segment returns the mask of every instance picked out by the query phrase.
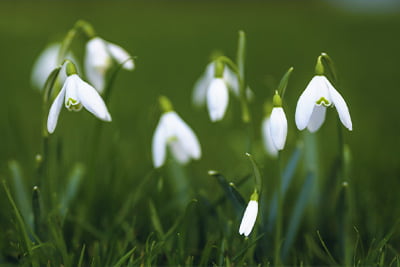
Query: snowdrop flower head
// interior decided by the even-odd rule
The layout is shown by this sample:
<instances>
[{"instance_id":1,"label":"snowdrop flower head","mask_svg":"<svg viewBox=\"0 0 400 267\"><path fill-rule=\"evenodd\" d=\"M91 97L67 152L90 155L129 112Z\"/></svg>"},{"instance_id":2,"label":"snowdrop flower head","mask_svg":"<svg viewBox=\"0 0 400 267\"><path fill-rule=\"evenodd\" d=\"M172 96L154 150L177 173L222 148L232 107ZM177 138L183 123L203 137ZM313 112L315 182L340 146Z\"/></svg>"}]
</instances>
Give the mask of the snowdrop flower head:
<instances>
[{"instance_id":1,"label":"snowdrop flower head","mask_svg":"<svg viewBox=\"0 0 400 267\"><path fill-rule=\"evenodd\" d=\"M315 75L309 83L297 102L295 117L296 124L298 129L302 130L306 128L311 132L317 131L321 126L325 120L326 110L327 107L335 107L337 111L342 124L351 131L352 129L352 123L349 111L345 101L338 91L333 86L327 78L323 75Z\"/></svg>"},{"instance_id":2,"label":"snowdrop flower head","mask_svg":"<svg viewBox=\"0 0 400 267\"><path fill-rule=\"evenodd\" d=\"M277 150L283 150L286 141L287 133L287 119L284 111L282 107L282 101L277 91L276 92L273 98L273 102L274 106L271 113L270 118L270 133L272 140L273 144Z\"/></svg>"},{"instance_id":3,"label":"snowdrop flower head","mask_svg":"<svg viewBox=\"0 0 400 267\"><path fill-rule=\"evenodd\" d=\"M32 70L31 77L31 83L35 89L42 90L49 75L57 66L58 64L57 60L61 44L57 43L52 43L45 48L38 57L35 62ZM65 80L66 76L63 72L59 77L60 82L63 83ZM67 58L75 62L73 55L71 53L67 53Z\"/></svg>"},{"instance_id":4,"label":"snowdrop flower head","mask_svg":"<svg viewBox=\"0 0 400 267\"><path fill-rule=\"evenodd\" d=\"M272 157L276 158L278 154L278 150L275 145L272 139L271 130L271 122L269 114L268 116L265 116L262 122L261 130L262 132L262 139L264 146L265 151Z\"/></svg>"},{"instance_id":5,"label":"snowdrop flower head","mask_svg":"<svg viewBox=\"0 0 400 267\"><path fill-rule=\"evenodd\" d=\"M249 236L255 224L258 212L258 193L255 191L252 195L248 204L248 205L245 210L239 229L239 233L240 235L244 235L247 237Z\"/></svg>"},{"instance_id":6,"label":"snowdrop flower head","mask_svg":"<svg viewBox=\"0 0 400 267\"><path fill-rule=\"evenodd\" d=\"M302 130L306 128L311 132L317 131L321 126L325 120L326 110L327 107L335 107L338 113L340 120L345 127L352 131L352 123L348 107L345 101L338 91L334 87L325 75L324 76L325 71L323 63L323 59L331 65L331 58L325 53L323 53L318 57L315 69L316 74L309 83L297 102L295 117L296 124L298 129Z\"/></svg>"},{"instance_id":7,"label":"snowdrop flower head","mask_svg":"<svg viewBox=\"0 0 400 267\"><path fill-rule=\"evenodd\" d=\"M85 71L87 77L90 83L101 93L102 93L105 87L105 80L107 72L111 67L114 61L119 64L123 64L122 67L127 70L134 70L134 63L129 53L119 46L115 44L108 42L103 39L99 37L94 37L87 42L86 46L86 50L84 63Z\"/></svg>"},{"instance_id":8,"label":"snowdrop flower head","mask_svg":"<svg viewBox=\"0 0 400 267\"><path fill-rule=\"evenodd\" d=\"M211 82L208 88L207 93L207 105L211 121L215 122L220 120L224 117L226 110L228 106L229 98L229 94L227 86L222 78L214 78Z\"/></svg>"},{"instance_id":9,"label":"snowdrop flower head","mask_svg":"<svg viewBox=\"0 0 400 267\"><path fill-rule=\"evenodd\" d=\"M76 70L74 64L68 60L65 64L66 64L67 77L61 90L50 107L47 123L47 128L49 133L53 133L56 127L61 109L63 105L70 111L80 111L83 107L102 121L111 121L111 117L104 102L96 90L90 85L84 81L76 74Z\"/></svg>"},{"instance_id":10,"label":"snowdrop flower head","mask_svg":"<svg viewBox=\"0 0 400 267\"><path fill-rule=\"evenodd\" d=\"M194 132L180 117L173 109L169 100L165 97L160 97L160 103L164 112L161 117L154 133L152 143L152 150L153 164L155 168L161 167L165 162L168 147L170 149L171 153L178 162L182 164L186 164L192 159L199 159L201 156L201 151L200 144Z\"/></svg>"}]
</instances>

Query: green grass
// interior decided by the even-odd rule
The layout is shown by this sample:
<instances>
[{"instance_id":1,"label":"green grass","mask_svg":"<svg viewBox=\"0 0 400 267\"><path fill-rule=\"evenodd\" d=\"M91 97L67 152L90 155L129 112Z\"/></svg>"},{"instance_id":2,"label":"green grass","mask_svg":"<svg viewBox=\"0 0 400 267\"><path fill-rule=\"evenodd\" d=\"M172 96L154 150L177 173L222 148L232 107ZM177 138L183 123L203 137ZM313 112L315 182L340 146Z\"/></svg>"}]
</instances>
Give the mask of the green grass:
<instances>
[{"instance_id":1,"label":"green grass","mask_svg":"<svg viewBox=\"0 0 400 267\"><path fill-rule=\"evenodd\" d=\"M399 200L399 159L397 151L400 146L397 128L398 115L400 39L396 36L400 23L399 13L374 15L349 13L319 2L187 2L65 1L53 2L5 1L0 3L0 86L3 102L0 106L0 177L0 265L70 266L185 265L273 265L277 194L278 163L266 155L262 147L260 132L264 101L271 98L283 74L291 66L295 66L285 96L284 105L289 125L287 145L281 156L283 205L281 250L283 262L289 265L359 265L400 266ZM120 45L135 56L135 72L120 71L116 79L108 107L113 118L112 123L99 123L89 112L72 113L63 108L56 131L49 138L49 155L44 176L38 176L36 155L41 152L42 132L42 96L29 85L29 78L34 59L49 41L61 39L79 18L89 21L101 37ZM225 119L219 123L210 123L206 109L193 109L190 99L194 82L200 76L213 51L219 50L229 57L235 59L238 30L245 30L247 38L246 61L246 79L257 97L250 104L252 123L248 132L241 121L240 102L232 96ZM342 129L349 156L345 161L340 161L335 110L330 110L322 128L314 135L297 131L293 120L297 99L313 75L315 61L320 52L328 52L335 62L339 77L338 88L349 105L354 131ZM183 167L169 157L165 167L155 170L151 161L151 139L160 115L158 100L159 95L166 95L184 120L196 131L202 147L202 158ZM254 169L245 152L251 152L262 177L259 215L255 227L248 240L238 234L243 208L254 189ZM249 132L252 140L252 151L247 150ZM221 175L208 175L208 170L216 170ZM85 43L78 41L73 48L77 50Z\"/></svg>"}]
</instances>

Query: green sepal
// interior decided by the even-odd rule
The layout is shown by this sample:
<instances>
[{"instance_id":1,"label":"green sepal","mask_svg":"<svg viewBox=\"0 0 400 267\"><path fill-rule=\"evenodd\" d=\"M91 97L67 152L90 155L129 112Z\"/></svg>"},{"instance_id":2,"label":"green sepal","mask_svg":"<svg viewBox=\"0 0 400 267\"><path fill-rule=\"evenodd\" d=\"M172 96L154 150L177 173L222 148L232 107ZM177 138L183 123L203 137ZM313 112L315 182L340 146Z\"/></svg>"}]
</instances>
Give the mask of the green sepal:
<instances>
[{"instance_id":1,"label":"green sepal","mask_svg":"<svg viewBox=\"0 0 400 267\"><path fill-rule=\"evenodd\" d=\"M221 60L215 60L214 65L215 65L215 69L214 76L216 78L221 78L223 77L224 69L225 65L224 64Z\"/></svg>"},{"instance_id":2,"label":"green sepal","mask_svg":"<svg viewBox=\"0 0 400 267\"><path fill-rule=\"evenodd\" d=\"M173 106L169 99L165 96L160 96L159 98L159 102L161 110L165 113L172 111L173 111Z\"/></svg>"},{"instance_id":3,"label":"green sepal","mask_svg":"<svg viewBox=\"0 0 400 267\"><path fill-rule=\"evenodd\" d=\"M322 55L318 56L317 61L315 68L315 74L318 75L323 75L325 74L325 70L322 62L322 56L320 56Z\"/></svg>"},{"instance_id":4,"label":"green sepal","mask_svg":"<svg viewBox=\"0 0 400 267\"><path fill-rule=\"evenodd\" d=\"M250 201L254 201L258 202L259 196L257 192L257 190L256 188L250 198Z\"/></svg>"},{"instance_id":5,"label":"green sepal","mask_svg":"<svg viewBox=\"0 0 400 267\"><path fill-rule=\"evenodd\" d=\"M273 107L282 107L282 100L278 92L279 91L275 91L275 93L273 97Z\"/></svg>"},{"instance_id":6,"label":"green sepal","mask_svg":"<svg viewBox=\"0 0 400 267\"><path fill-rule=\"evenodd\" d=\"M77 72L75 64L71 61L70 60L66 60L66 72L67 76L70 76L74 74L77 74Z\"/></svg>"}]
</instances>

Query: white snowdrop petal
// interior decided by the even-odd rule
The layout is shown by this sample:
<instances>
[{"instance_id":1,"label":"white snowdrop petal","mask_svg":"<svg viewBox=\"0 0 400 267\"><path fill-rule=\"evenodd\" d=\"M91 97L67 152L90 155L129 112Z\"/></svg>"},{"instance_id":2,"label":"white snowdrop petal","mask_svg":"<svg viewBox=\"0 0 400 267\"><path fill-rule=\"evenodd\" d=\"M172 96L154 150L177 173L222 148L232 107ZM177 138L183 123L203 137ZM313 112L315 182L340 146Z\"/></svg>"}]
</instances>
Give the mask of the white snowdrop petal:
<instances>
[{"instance_id":1,"label":"white snowdrop petal","mask_svg":"<svg viewBox=\"0 0 400 267\"><path fill-rule=\"evenodd\" d=\"M207 90L211 80L212 80L212 76L211 78L204 74L206 74L205 72L195 83L192 95L192 102L195 106L200 107L204 105L205 105L206 101L207 94Z\"/></svg>"},{"instance_id":2,"label":"white snowdrop petal","mask_svg":"<svg viewBox=\"0 0 400 267\"><path fill-rule=\"evenodd\" d=\"M131 58L130 54L125 50L121 47L115 44L108 42L107 41L107 46L109 50L109 51L115 60L120 64L124 63L122 67L125 69L129 70L133 70L134 68L134 64L133 59L131 59L127 61L127 59Z\"/></svg>"},{"instance_id":3,"label":"white snowdrop petal","mask_svg":"<svg viewBox=\"0 0 400 267\"><path fill-rule=\"evenodd\" d=\"M210 119L214 122L222 119L223 118L227 108L229 99L228 90L224 81L220 78L214 78L211 82L207 91L207 102L209 113Z\"/></svg>"},{"instance_id":4,"label":"white snowdrop petal","mask_svg":"<svg viewBox=\"0 0 400 267\"><path fill-rule=\"evenodd\" d=\"M278 150L275 146L272 140L272 138L270 130L270 119L269 117L265 117L262 123L262 138L265 150L270 156L275 157L278 155Z\"/></svg>"},{"instance_id":5,"label":"white snowdrop petal","mask_svg":"<svg viewBox=\"0 0 400 267\"><path fill-rule=\"evenodd\" d=\"M249 236L254 226L257 217L258 209L258 202L254 200L250 200L252 201L249 201L248 206L247 206L242 219L239 230L239 234L244 234L245 236Z\"/></svg>"},{"instance_id":6,"label":"white snowdrop petal","mask_svg":"<svg viewBox=\"0 0 400 267\"><path fill-rule=\"evenodd\" d=\"M80 101L83 106L90 112L98 118L104 121L112 121L111 117L103 100L95 89L90 85L82 80L81 80L79 76L75 74L70 76L70 78L74 77L77 88L77 93Z\"/></svg>"},{"instance_id":7,"label":"white snowdrop petal","mask_svg":"<svg viewBox=\"0 0 400 267\"><path fill-rule=\"evenodd\" d=\"M324 106L319 106L315 105L311 116L309 122L307 126L307 129L311 132L315 132L320 128L323 123L325 119L326 109L328 109Z\"/></svg>"},{"instance_id":8,"label":"white snowdrop petal","mask_svg":"<svg viewBox=\"0 0 400 267\"><path fill-rule=\"evenodd\" d=\"M240 90L239 81L237 75L227 66L225 66L223 74L223 78L225 82L234 94L238 97L240 96Z\"/></svg>"},{"instance_id":9,"label":"white snowdrop petal","mask_svg":"<svg viewBox=\"0 0 400 267\"><path fill-rule=\"evenodd\" d=\"M65 83L63 87L55 99L51 106L48 117L47 123L47 127L48 131L50 134L53 133L56 127L61 108L62 108L65 96L66 87Z\"/></svg>"},{"instance_id":10,"label":"white snowdrop petal","mask_svg":"<svg viewBox=\"0 0 400 267\"><path fill-rule=\"evenodd\" d=\"M343 98L337 90L331 85L330 84L329 91L330 95L333 103L337 110L340 119L343 125L351 131L352 131L352 123L348 107L347 107L346 103Z\"/></svg>"},{"instance_id":11,"label":"white snowdrop petal","mask_svg":"<svg viewBox=\"0 0 400 267\"><path fill-rule=\"evenodd\" d=\"M162 124L160 118L160 121L156 128L152 141L152 155L153 163L155 168L161 167L164 164L166 155L166 147L167 137L165 134L165 130Z\"/></svg>"},{"instance_id":12,"label":"white snowdrop petal","mask_svg":"<svg viewBox=\"0 0 400 267\"><path fill-rule=\"evenodd\" d=\"M201 149L200 144L197 137L192 129L182 120L178 114L174 112L170 112L171 114L171 125L173 125L174 133L174 137L175 135L178 140L178 141L185 151L191 158L195 159L199 159L201 156Z\"/></svg>"},{"instance_id":13,"label":"white snowdrop petal","mask_svg":"<svg viewBox=\"0 0 400 267\"><path fill-rule=\"evenodd\" d=\"M170 141L168 144L174 157L179 163L184 164L188 163L189 159L190 161L190 156L188 152L189 151L186 151L183 143L178 140L172 140L174 141Z\"/></svg>"},{"instance_id":14,"label":"white snowdrop petal","mask_svg":"<svg viewBox=\"0 0 400 267\"><path fill-rule=\"evenodd\" d=\"M271 136L275 146L278 150L282 150L284 147L286 141L287 133L287 120L284 111L282 107L274 107L271 114L270 118L271 124L270 123Z\"/></svg>"},{"instance_id":15,"label":"white snowdrop petal","mask_svg":"<svg viewBox=\"0 0 400 267\"><path fill-rule=\"evenodd\" d=\"M59 44L52 44L44 49L35 62L33 68L31 76L31 82L34 87L41 90L45 83L49 74L56 68L57 60L58 53L60 46Z\"/></svg>"},{"instance_id":16,"label":"white snowdrop petal","mask_svg":"<svg viewBox=\"0 0 400 267\"><path fill-rule=\"evenodd\" d=\"M301 95L297 103L295 115L295 119L296 125L299 130L304 130L307 126L313 111L318 93L318 91L321 86L321 81L320 76L314 76L312 80L309 83L306 88Z\"/></svg>"}]
</instances>

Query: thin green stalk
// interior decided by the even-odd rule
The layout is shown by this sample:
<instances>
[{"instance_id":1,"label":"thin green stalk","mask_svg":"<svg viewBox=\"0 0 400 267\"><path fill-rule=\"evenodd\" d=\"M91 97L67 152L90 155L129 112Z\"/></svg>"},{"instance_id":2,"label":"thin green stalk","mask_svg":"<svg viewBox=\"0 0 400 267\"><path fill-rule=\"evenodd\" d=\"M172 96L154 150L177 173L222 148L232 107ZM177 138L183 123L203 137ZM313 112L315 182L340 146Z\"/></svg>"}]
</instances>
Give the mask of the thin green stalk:
<instances>
[{"instance_id":1,"label":"thin green stalk","mask_svg":"<svg viewBox=\"0 0 400 267\"><path fill-rule=\"evenodd\" d=\"M240 78L239 81L240 91L240 95L242 111L242 119L244 123L248 125L250 123L251 119L251 118L247 102L246 90L245 73L245 68L246 46L246 37L244 31L239 31L239 38L238 42L237 59L238 73Z\"/></svg>"},{"instance_id":2,"label":"thin green stalk","mask_svg":"<svg viewBox=\"0 0 400 267\"><path fill-rule=\"evenodd\" d=\"M281 155L279 151L278 154L278 159L277 163L278 167L278 171L276 187L278 198L278 207L277 212L276 229L274 247L274 265L277 266L281 265L281 255L280 251L281 247L282 223L283 211L283 199L281 187L282 180L281 167Z\"/></svg>"}]
</instances>

